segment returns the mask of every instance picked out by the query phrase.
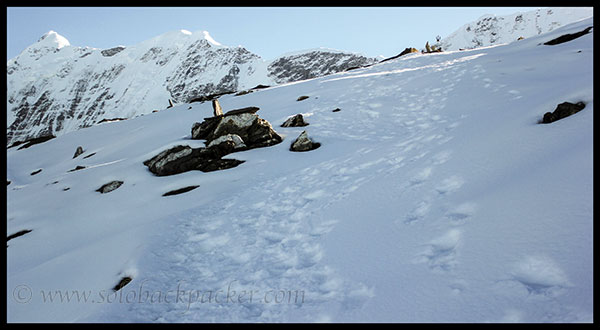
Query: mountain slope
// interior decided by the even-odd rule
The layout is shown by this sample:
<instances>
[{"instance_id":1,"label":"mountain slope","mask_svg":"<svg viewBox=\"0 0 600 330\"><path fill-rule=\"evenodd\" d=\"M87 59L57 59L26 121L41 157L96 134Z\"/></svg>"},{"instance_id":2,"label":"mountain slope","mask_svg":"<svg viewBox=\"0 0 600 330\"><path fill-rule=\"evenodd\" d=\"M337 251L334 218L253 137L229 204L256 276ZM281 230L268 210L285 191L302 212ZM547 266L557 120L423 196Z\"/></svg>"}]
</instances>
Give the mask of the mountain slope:
<instances>
[{"instance_id":1,"label":"mountain slope","mask_svg":"<svg viewBox=\"0 0 600 330\"><path fill-rule=\"evenodd\" d=\"M244 163L232 169L207 173L191 172L165 177L154 177L142 163L173 145L203 146L202 140L190 140L191 125L212 113L210 103L181 104L168 111L78 130L24 150L8 149L7 234L32 230L7 242L7 321L183 322L593 322L593 32L563 44L548 46L543 42L593 26L593 18L515 43L466 51L408 55L365 68L266 89L237 97L229 95L220 98L224 111L249 106L260 106L259 115L269 121L285 140L278 145L231 154ZM565 101L586 103L586 109L550 125L537 124L544 114ZM289 152L289 145L304 129L322 147L305 153ZM310 125L297 128L278 127L287 117L302 112ZM94 190L113 179L125 181L119 189L104 195ZM181 195L162 197L162 193L194 184L200 187ZM48 294L56 291L75 294L50 302ZM111 290L125 276L133 280L115 294ZM85 153L72 160L73 152L81 144ZM81 164L85 169L67 172ZM298 103L300 94L310 97Z\"/></svg>"},{"instance_id":2,"label":"mountain slope","mask_svg":"<svg viewBox=\"0 0 600 330\"><path fill-rule=\"evenodd\" d=\"M296 58L278 58L273 64L241 47L226 47L214 41L206 31L191 32L183 30L169 32L133 46L125 47L121 46L104 50L71 46L67 40L53 31L49 32L15 58L7 62L7 82L8 88L7 111L7 144L49 134L60 135L80 128L92 126L102 119L129 118L167 108L169 98L176 103L182 103L201 96L225 92L234 92L260 85L269 85L315 77L343 70L351 66L371 64L377 61L359 55L322 50L317 52L310 51L314 59L299 63ZM336 61L335 66L326 66L330 61Z\"/></svg>"},{"instance_id":3,"label":"mountain slope","mask_svg":"<svg viewBox=\"0 0 600 330\"><path fill-rule=\"evenodd\" d=\"M450 35L442 39L439 44L443 50L451 50L468 49L505 43L509 43L515 41L520 37L527 38L551 31L563 25L572 23L579 20L593 16L593 8L575 7L573 8L549 8L503 16L486 15L474 22L466 24Z\"/></svg>"}]
</instances>

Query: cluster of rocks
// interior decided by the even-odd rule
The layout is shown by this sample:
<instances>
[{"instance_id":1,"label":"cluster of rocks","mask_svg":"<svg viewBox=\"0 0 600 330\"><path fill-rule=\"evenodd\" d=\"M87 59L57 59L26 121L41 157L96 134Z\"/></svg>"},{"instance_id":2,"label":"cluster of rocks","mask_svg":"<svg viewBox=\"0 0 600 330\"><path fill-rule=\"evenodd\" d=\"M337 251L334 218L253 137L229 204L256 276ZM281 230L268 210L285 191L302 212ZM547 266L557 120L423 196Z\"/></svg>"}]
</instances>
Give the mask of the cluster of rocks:
<instances>
[{"instance_id":1,"label":"cluster of rocks","mask_svg":"<svg viewBox=\"0 0 600 330\"><path fill-rule=\"evenodd\" d=\"M231 153L256 148L271 146L282 142L282 137L275 132L269 122L255 114L260 109L256 107L249 107L232 110L222 114L222 110L218 102L213 102L213 108L216 115L213 117L205 118L203 122L193 124L191 132L191 139L204 139L206 147L197 148L181 145L175 146L164 151L144 162L151 172L158 176L166 176L181 173L192 170L199 170L203 172L208 172L236 167L245 161L233 159L221 158Z\"/></svg>"}]
</instances>

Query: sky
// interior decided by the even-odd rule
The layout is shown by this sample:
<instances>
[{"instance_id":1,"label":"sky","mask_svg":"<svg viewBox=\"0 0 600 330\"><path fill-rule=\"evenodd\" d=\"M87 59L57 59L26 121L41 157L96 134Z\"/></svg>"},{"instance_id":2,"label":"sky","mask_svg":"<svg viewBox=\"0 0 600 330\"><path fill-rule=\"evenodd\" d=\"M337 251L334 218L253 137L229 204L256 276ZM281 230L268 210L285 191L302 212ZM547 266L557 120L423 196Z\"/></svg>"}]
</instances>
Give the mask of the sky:
<instances>
[{"instance_id":1,"label":"sky","mask_svg":"<svg viewBox=\"0 0 600 330\"><path fill-rule=\"evenodd\" d=\"M7 60L16 56L48 31L53 30L67 39L72 46L91 47L105 49L121 45L130 46L167 32L184 29L193 32L203 30L208 31L214 40L226 46L242 46L266 60L273 59L285 53L322 47L357 53L372 57L381 56L388 57L396 55L408 47L423 48L427 41L434 43L436 36L446 37L465 24L476 20L485 14L504 15L538 9L535 7L7 7Z\"/></svg>"}]
</instances>

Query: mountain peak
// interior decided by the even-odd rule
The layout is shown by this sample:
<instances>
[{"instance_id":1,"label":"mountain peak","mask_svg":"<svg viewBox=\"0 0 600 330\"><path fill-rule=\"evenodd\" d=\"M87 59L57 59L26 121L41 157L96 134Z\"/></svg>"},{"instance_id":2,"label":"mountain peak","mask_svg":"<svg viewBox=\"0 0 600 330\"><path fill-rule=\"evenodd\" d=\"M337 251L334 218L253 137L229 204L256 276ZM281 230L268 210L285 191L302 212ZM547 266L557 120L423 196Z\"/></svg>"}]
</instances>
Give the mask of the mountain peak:
<instances>
[{"instance_id":1,"label":"mountain peak","mask_svg":"<svg viewBox=\"0 0 600 330\"><path fill-rule=\"evenodd\" d=\"M56 32L52 30L50 30L39 38L37 42L38 44L42 44L46 46L54 48L59 49L66 46L70 46L70 42L67 39Z\"/></svg>"}]
</instances>

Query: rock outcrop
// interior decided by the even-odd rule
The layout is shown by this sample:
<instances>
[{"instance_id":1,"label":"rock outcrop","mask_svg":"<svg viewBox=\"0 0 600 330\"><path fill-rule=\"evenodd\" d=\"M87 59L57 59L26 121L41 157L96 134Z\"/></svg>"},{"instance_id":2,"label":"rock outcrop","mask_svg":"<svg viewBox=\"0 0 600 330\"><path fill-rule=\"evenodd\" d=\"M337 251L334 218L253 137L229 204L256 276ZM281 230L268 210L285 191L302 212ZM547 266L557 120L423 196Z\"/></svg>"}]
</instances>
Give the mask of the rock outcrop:
<instances>
[{"instance_id":1,"label":"rock outcrop","mask_svg":"<svg viewBox=\"0 0 600 330\"><path fill-rule=\"evenodd\" d=\"M316 149L320 147L320 143L312 141L308 136L306 131L303 131L297 139L292 143L290 147L290 151L301 152L308 151Z\"/></svg>"},{"instance_id":2,"label":"rock outcrop","mask_svg":"<svg viewBox=\"0 0 600 330\"><path fill-rule=\"evenodd\" d=\"M585 103L579 102L575 104L568 102L564 102L559 104L556 109L552 112L548 112L544 114L542 121L539 123L547 124L565 118L582 110L585 108Z\"/></svg>"},{"instance_id":3,"label":"rock outcrop","mask_svg":"<svg viewBox=\"0 0 600 330\"><path fill-rule=\"evenodd\" d=\"M112 181L103 185L95 191L105 194L103 193L108 193L113 191L120 187L124 182L122 181L114 180L116 181Z\"/></svg>"},{"instance_id":4,"label":"rock outcrop","mask_svg":"<svg viewBox=\"0 0 600 330\"><path fill-rule=\"evenodd\" d=\"M281 126L282 127L301 127L309 125L309 124L305 122L302 114L297 114L287 119Z\"/></svg>"}]
</instances>

